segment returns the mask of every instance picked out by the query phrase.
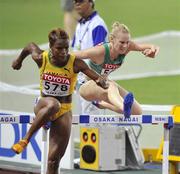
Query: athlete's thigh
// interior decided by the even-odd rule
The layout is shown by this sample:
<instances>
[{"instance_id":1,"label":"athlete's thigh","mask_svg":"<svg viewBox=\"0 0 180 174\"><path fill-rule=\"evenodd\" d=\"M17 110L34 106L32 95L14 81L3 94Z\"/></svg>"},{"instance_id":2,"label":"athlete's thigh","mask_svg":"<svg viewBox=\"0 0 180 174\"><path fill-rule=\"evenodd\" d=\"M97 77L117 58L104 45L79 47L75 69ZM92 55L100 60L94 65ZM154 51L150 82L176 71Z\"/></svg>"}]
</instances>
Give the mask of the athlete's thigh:
<instances>
[{"instance_id":1,"label":"athlete's thigh","mask_svg":"<svg viewBox=\"0 0 180 174\"><path fill-rule=\"evenodd\" d=\"M35 104L34 109L34 113L37 114L41 108L42 109L43 107L47 107L49 104L59 107L60 105L59 101L55 98L51 97L40 97L42 98L38 98L36 103Z\"/></svg>"},{"instance_id":2,"label":"athlete's thigh","mask_svg":"<svg viewBox=\"0 0 180 174\"><path fill-rule=\"evenodd\" d=\"M81 85L80 89L79 90L80 95L85 99L89 101L96 100L103 100L104 98L104 96L105 98L107 94L107 90L104 89L97 85L93 80L90 80L85 83L86 84Z\"/></svg>"},{"instance_id":3,"label":"athlete's thigh","mask_svg":"<svg viewBox=\"0 0 180 174\"><path fill-rule=\"evenodd\" d=\"M124 98L124 96L128 94L128 91L124 88L114 81L113 80L109 80L109 84L110 82L112 86L112 84L118 88L119 92L119 94L122 95L120 96Z\"/></svg>"},{"instance_id":4,"label":"athlete's thigh","mask_svg":"<svg viewBox=\"0 0 180 174\"><path fill-rule=\"evenodd\" d=\"M53 121L50 129L49 142L49 158L52 159L57 158L58 153L61 157L63 155L66 149L69 139L71 131L72 119L72 112L70 111L64 114L60 117L54 121Z\"/></svg>"}]
</instances>

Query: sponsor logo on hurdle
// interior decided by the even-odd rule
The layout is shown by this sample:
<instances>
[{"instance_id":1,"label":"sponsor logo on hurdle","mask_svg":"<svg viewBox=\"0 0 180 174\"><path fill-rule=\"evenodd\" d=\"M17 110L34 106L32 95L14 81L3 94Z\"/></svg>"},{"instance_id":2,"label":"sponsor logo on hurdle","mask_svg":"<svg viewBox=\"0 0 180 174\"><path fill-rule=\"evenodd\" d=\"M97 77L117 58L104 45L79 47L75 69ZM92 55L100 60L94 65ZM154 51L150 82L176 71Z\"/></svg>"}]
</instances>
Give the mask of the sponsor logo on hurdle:
<instances>
[{"instance_id":1,"label":"sponsor logo on hurdle","mask_svg":"<svg viewBox=\"0 0 180 174\"><path fill-rule=\"evenodd\" d=\"M155 123L160 123L165 122L163 123L168 122L168 117L162 116L155 116L152 118L152 122Z\"/></svg>"},{"instance_id":2,"label":"sponsor logo on hurdle","mask_svg":"<svg viewBox=\"0 0 180 174\"><path fill-rule=\"evenodd\" d=\"M4 117L0 117L0 123L16 123L17 122L15 117L7 116L2 116Z\"/></svg>"},{"instance_id":3,"label":"sponsor logo on hurdle","mask_svg":"<svg viewBox=\"0 0 180 174\"><path fill-rule=\"evenodd\" d=\"M122 116L123 117L119 116L121 117L107 116L94 116L89 118L91 118L91 123L128 123L126 124L133 123L137 123L141 122L140 118L138 117L134 117L126 118Z\"/></svg>"}]
</instances>

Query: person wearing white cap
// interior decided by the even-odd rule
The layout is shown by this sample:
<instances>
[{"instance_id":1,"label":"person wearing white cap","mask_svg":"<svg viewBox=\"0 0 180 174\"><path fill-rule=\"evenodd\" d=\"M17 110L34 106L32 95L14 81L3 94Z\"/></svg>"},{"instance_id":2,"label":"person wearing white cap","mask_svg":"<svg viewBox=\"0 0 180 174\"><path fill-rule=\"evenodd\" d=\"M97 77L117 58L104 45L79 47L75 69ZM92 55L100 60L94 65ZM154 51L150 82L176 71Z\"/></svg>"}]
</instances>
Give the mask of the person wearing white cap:
<instances>
[{"instance_id":1,"label":"person wearing white cap","mask_svg":"<svg viewBox=\"0 0 180 174\"><path fill-rule=\"evenodd\" d=\"M107 42L108 38L108 29L104 21L95 9L95 1L93 0L74 0L74 8L76 11L81 17L77 24L74 37L72 43L72 49L73 51L82 50L89 48L90 48L103 42ZM80 98L80 106L79 110L82 111L78 114L100 114L101 112L100 110L89 102L85 100L79 96ZM85 78L84 75L80 74L78 75L77 94L79 86L85 82Z\"/></svg>"}]
</instances>

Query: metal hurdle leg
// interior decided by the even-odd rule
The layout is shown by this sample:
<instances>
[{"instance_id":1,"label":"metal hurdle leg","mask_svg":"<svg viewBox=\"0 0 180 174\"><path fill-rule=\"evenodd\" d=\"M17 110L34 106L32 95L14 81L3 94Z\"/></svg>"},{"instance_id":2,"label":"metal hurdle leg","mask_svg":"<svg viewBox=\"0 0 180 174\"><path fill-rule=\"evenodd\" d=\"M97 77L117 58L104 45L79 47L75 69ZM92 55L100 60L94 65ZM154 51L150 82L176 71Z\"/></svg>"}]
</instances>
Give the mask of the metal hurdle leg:
<instances>
[{"instance_id":1,"label":"metal hurdle leg","mask_svg":"<svg viewBox=\"0 0 180 174\"><path fill-rule=\"evenodd\" d=\"M169 174L169 158L168 160L169 152L169 129L164 126L164 138L163 153L163 159L162 170L162 174Z\"/></svg>"},{"instance_id":2,"label":"metal hurdle leg","mask_svg":"<svg viewBox=\"0 0 180 174\"><path fill-rule=\"evenodd\" d=\"M42 152L41 167L41 174L45 174L47 169L47 158L48 152L47 154L48 149L47 138L48 132L49 131L43 128L42 129Z\"/></svg>"}]
</instances>

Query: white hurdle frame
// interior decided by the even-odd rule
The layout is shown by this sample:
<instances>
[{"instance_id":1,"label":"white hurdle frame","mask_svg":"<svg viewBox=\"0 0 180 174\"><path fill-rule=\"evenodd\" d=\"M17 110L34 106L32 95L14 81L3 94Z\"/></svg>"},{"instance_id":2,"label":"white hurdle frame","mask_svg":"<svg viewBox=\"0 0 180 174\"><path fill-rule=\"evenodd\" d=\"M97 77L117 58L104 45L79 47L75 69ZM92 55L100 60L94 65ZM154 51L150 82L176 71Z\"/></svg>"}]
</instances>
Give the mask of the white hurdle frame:
<instances>
[{"instance_id":1,"label":"white hurdle frame","mask_svg":"<svg viewBox=\"0 0 180 174\"><path fill-rule=\"evenodd\" d=\"M144 124L164 124L164 136L163 155L162 170L162 174L169 174L169 162L168 158L169 154L169 132L171 127L172 129L173 125L173 116L171 115L131 115L130 118L126 118L122 115L73 115L72 124L83 124L87 125L94 124L109 124L113 125L114 123L117 127L117 124L125 126L129 125ZM34 119L33 115L15 115L3 113L0 113L0 124L8 124L17 123L21 124L26 123L32 123ZM47 139L47 135L48 131L44 129L43 128L42 139L42 153L41 170L41 174L43 174L46 172L47 150L48 144Z\"/></svg>"}]
</instances>

